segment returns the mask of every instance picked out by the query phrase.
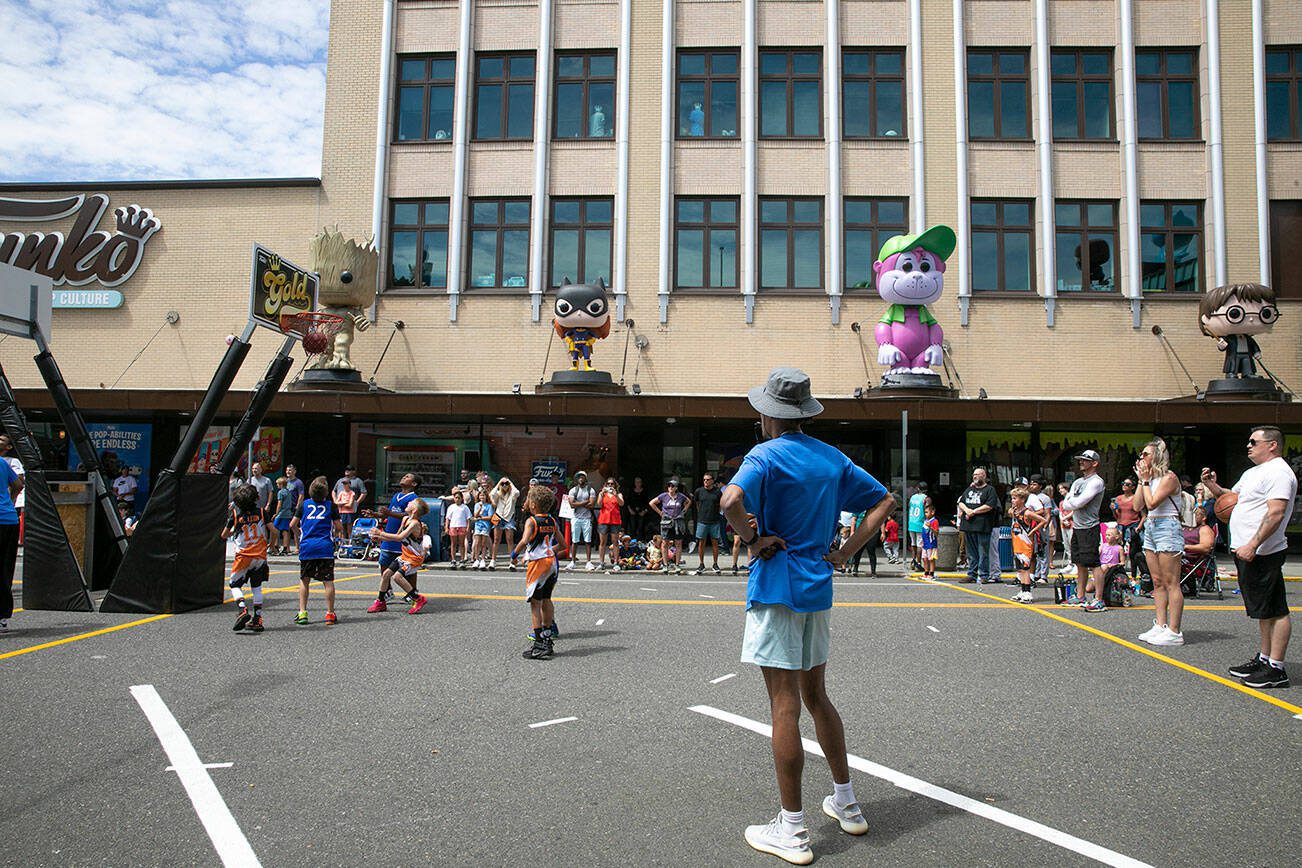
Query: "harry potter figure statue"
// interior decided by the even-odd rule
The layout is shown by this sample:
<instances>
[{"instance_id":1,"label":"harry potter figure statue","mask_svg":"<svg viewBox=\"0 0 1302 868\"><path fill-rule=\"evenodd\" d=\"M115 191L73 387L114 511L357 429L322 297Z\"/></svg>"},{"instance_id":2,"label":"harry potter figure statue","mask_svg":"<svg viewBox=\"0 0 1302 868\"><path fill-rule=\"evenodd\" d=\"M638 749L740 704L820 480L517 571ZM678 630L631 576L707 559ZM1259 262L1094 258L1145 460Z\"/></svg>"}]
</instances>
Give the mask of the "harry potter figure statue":
<instances>
[{"instance_id":1,"label":"harry potter figure statue","mask_svg":"<svg viewBox=\"0 0 1302 868\"><path fill-rule=\"evenodd\" d=\"M611 318L604 284L600 278L593 284L571 284L567 277L557 290L554 305L554 326L556 333L564 339L571 358L573 370L593 371L591 360L592 348L597 340L607 338L611 328Z\"/></svg>"},{"instance_id":2,"label":"harry potter figure statue","mask_svg":"<svg viewBox=\"0 0 1302 868\"><path fill-rule=\"evenodd\" d=\"M1210 290L1202 296L1199 306L1200 327L1203 333L1215 339L1217 347L1225 353L1223 369L1224 379L1211 381L1207 391L1208 397L1216 397L1218 393L1234 393L1242 396L1248 393L1281 394L1272 382L1258 375L1257 364L1260 359L1260 348L1253 336L1270 332L1279 315L1273 288L1260 284L1249 283L1222 286Z\"/></svg>"}]
</instances>

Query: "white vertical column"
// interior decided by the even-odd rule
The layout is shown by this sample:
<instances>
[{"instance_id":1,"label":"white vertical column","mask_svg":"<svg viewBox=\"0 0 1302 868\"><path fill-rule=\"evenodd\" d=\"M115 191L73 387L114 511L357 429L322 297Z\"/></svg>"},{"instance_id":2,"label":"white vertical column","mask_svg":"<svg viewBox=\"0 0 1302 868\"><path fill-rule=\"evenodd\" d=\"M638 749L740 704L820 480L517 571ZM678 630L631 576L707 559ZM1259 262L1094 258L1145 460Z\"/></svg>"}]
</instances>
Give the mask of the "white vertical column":
<instances>
[{"instance_id":1,"label":"white vertical column","mask_svg":"<svg viewBox=\"0 0 1302 868\"><path fill-rule=\"evenodd\" d=\"M1124 204L1126 215L1126 241L1127 251L1123 294L1130 299L1132 327L1138 329L1141 323L1142 280L1140 247L1139 214L1140 209L1137 167L1137 121L1133 23L1133 0L1119 0L1120 28L1120 51L1122 62L1121 88L1122 94L1122 149L1125 193Z\"/></svg>"},{"instance_id":2,"label":"white vertical column","mask_svg":"<svg viewBox=\"0 0 1302 868\"><path fill-rule=\"evenodd\" d=\"M675 20L675 0L662 0L662 66L661 99L659 235L659 275L658 294L660 323L666 323L673 271L671 259L673 247L672 241L673 175L674 86L676 29Z\"/></svg>"},{"instance_id":3,"label":"white vertical column","mask_svg":"<svg viewBox=\"0 0 1302 868\"><path fill-rule=\"evenodd\" d=\"M616 320L624 321L627 292L626 265L627 261L630 108L631 0L621 0L621 33L618 60L618 75L616 107L617 168L617 185L615 205L615 247L613 269L614 291L616 306Z\"/></svg>"},{"instance_id":4,"label":"white vertical column","mask_svg":"<svg viewBox=\"0 0 1302 868\"><path fill-rule=\"evenodd\" d=\"M1223 143L1221 105L1222 100L1219 25L1219 0L1205 0L1204 18L1206 22L1209 93L1209 115L1208 154L1210 165L1213 235L1213 254L1215 286L1226 285L1226 232Z\"/></svg>"},{"instance_id":5,"label":"white vertical column","mask_svg":"<svg viewBox=\"0 0 1302 868\"><path fill-rule=\"evenodd\" d=\"M953 0L953 39L956 123L956 179L957 212L956 228L958 261L957 278L957 294L960 310L960 326L968 326L971 291L971 258L967 97L965 23L965 0Z\"/></svg>"},{"instance_id":6,"label":"white vertical column","mask_svg":"<svg viewBox=\"0 0 1302 868\"><path fill-rule=\"evenodd\" d=\"M912 149L913 193L910 210L914 234L922 232L926 225L925 195L924 121L923 116L924 105L922 87L923 74L922 51L921 0L909 0L909 45L908 49L909 71L907 87L909 92L909 132Z\"/></svg>"},{"instance_id":7,"label":"white vertical column","mask_svg":"<svg viewBox=\"0 0 1302 868\"><path fill-rule=\"evenodd\" d=\"M1037 72L1036 76L1038 121L1037 150L1039 166L1039 217L1043 255L1041 259L1047 327L1053 327L1057 292L1056 277L1053 166L1052 157L1053 137L1050 93L1051 81L1050 71L1051 55L1048 31L1048 0L1035 0L1035 15Z\"/></svg>"},{"instance_id":8,"label":"white vertical column","mask_svg":"<svg viewBox=\"0 0 1302 868\"><path fill-rule=\"evenodd\" d=\"M539 0L539 27L538 48L535 68L534 163L529 287L532 304L532 321L540 321L542 300L548 281L544 269L548 219L547 206L547 186L550 139L550 119L552 60L552 24L553 0Z\"/></svg>"},{"instance_id":9,"label":"white vertical column","mask_svg":"<svg viewBox=\"0 0 1302 868\"><path fill-rule=\"evenodd\" d=\"M369 313L370 320L375 320L378 301L378 290L388 285L387 246L385 242L384 232L387 195L387 176L390 132L389 123L393 113L393 96L392 73L395 60L393 37L396 0L387 0L383 9L379 87L376 126L376 146L373 185L373 200L372 239L377 250L380 267L377 271L377 299L372 302Z\"/></svg>"},{"instance_id":10,"label":"white vertical column","mask_svg":"<svg viewBox=\"0 0 1302 868\"><path fill-rule=\"evenodd\" d=\"M758 285L757 252L759 241L757 229L758 204L757 199L757 79L758 75L756 23L757 0L743 0L743 34L741 74L742 84L743 189L740 233L743 252L741 280L741 290L745 305L745 322L753 323L754 304Z\"/></svg>"},{"instance_id":11,"label":"white vertical column","mask_svg":"<svg viewBox=\"0 0 1302 868\"><path fill-rule=\"evenodd\" d=\"M459 15L459 28L454 91L453 155L453 174L449 213L447 293L449 297L450 321L456 322L458 301L465 273L466 181L470 115L470 100L473 59L472 28L474 12L474 0L460 0Z\"/></svg>"},{"instance_id":12,"label":"white vertical column","mask_svg":"<svg viewBox=\"0 0 1302 868\"><path fill-rule=\"evenodd\" d=\"M1270 226L1270 209L1267 167L1267 133L1264 78L1265 72L1265 45L1263 7L1262 0L1252 0L1253 71L1254 136L1255 158L1255 176L1259 249L1259 267L1260 283L1271 285L1272 276Z\"/></svg>"},{"instance_id":13,"label":"white vertical column","mask_svg":"<svg viewBox=\"0 0 1302 868\"><path fill-rule=\"evenodd\" d=\"M839 18L840 7L839 0L825 0L827 18L825 60L827 139L827 171L828 183L827 198L829 247L827 284L833 325L839 324L844 281L842 228L843 224L841 160L842 126L841 95L841 52Z\"/></svg>"}]
</instances>

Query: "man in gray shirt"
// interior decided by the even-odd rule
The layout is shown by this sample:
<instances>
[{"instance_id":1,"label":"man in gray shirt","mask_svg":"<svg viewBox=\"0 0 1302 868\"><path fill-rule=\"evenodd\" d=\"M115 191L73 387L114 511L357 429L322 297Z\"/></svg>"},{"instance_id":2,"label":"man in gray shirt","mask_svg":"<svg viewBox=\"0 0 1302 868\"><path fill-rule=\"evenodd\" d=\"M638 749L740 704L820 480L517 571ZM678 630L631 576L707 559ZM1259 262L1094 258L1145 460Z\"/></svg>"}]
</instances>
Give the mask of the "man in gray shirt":
<instances>
[{"instance_id":1,"label":"man in gray shirt","mask_svg":"<svg viewBox=\"0 0 1302 868\"><path fill-rule=\"evenodd\" d=\"M273 507L275 486L271 478L263 475L261 464L256 462L251 466L252 474L247 483L252 485L257 489L260 507L265 511Z\"/></svg>"},{"instance_id":2,"label":"man in gray shirt","mask_svg":"<svg viewBox=\"0 0 1302 868\"><path fill-rule=\"evenodd\" d=\"M573 570L575 566L577 548L581 543L586 545L586 569L592 571L598 567L591 561L591 553L593 538L593 516L592 509L596 501L596 490L589 485L586 472L580 470L575 475L575 485L568 492L570 503L574 513L571 523L571 559L566 568Z\"/></svg>"},{"instance_id":3,"label":"man in gray shirt","mask_svg":"<svg viewBox=\"0 0 1302 868\"><path fill-rule=\"evenodd\" d=\"M1080 475L1073 483L1068 494L1061 502L1061 508L1071 510L1074 530L1071 545L1071 560L1078 568L1078 594L1066 600L1067 604L1079 604L1087 611L1104 611L1103 570L1100 566L1099 512L1104 496L1104 482L1097 472L1101 457L1095 450L1087 449L1075 457ZM1084 598L1093 591L1094 599L1086 602ZM1093 582L1087 585L1092 572Z\"/></svg>"}]
</instances>

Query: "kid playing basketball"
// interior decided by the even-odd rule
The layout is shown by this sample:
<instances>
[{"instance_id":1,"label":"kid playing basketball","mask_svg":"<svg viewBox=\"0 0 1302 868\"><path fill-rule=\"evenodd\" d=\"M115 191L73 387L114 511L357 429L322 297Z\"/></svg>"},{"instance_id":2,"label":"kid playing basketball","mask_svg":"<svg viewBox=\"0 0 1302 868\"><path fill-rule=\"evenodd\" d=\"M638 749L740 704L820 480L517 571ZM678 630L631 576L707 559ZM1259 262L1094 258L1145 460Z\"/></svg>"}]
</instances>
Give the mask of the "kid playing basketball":
<instances>
[{"instance_id":1,"label":"kid playing basketball","mask_svg":"<svg viewBox=\"0 0 1302 868\"><path fill-rule=\"evenodd\" d=\"M299 545L300 571L299 610L294 623L301 625L308 625L307 604L311 581L319 581L324 585L327 609L325 619L327 625L336 624L338 620L335 612L334 553L334 536L343 536L342 522L335 504L330 497L330 489L326 477L320 475L309 484L307 497L289 522L290 533L301 528L301 537Z\"/></svg>"},{"instance_id":2,"label":"kid playing basketball","mask_svg":"<svg viewBox=\"0 0 1302 868\"><path fill-rule=\"evenodd\" d=\"M524 659L549 659L554 653L553 640L556 634L554 607L551 597L558 575L557 521L550 514L557 497L551 489L533 485L528 492L525 507L530 514L525 523L520 540L512 553L512 563L523 551L526 563L526 599L531 607L532 644L523 654Z\"/></svg>"},{"instance_id":3,"label":"kid playing basketball","mask_svg":"<svg viewBox=\"0 0 1302 868\"><path fill-rule=\"evenodd\" d=\"M399 481L399 490L392 495L387 508L363 512L368 517L384 519L383 531L388 534L395 534L405 521L406 511L412 502L418 499L416 491L422 482L417 474L409 472L403 475ZM378 566L382 572L388 569L399 557L402 547L400 543L391 538L385 538L381 544ZM388 582L382 582L380 599L385 601L388 588Z\"/></svg>"},{"instance_id":4,"label":"kid playing basketball","mask_svg":"<svg viewBox=\"0 0 1302 868\"><path fill-rule=\"evenodd\" d=\"M415 586L416 577L424 562L425 550L423 543L425 528L421 518L428 510L428 504L416 497L407 505L404 517L396 533L372 529L371 534L372 539L398 543L401 547L398 557L383 569L378 597L367 610L368 614L386 611L390 582L394 582L406 592L404 598L410 605L408 614L415 614L421 611L427 602L427 598L416 591Z\"/></svg>"},{"instance_id":5,"label":"kid playing basketball","mask_svg":"<svg viewBox=\"0 0 1302 868\"><path fill-rule=\"evenodd\" d=\"M267 526L256 487L245 483L236 489L233 496L233 507L221 536L223 540L234 537L236 541L236 550L229 586L232 591L232 598L238 603L239 613L233 629L238 632L246 628L254 632L262 632L264 628L261 612L263 600L262 586L269 574L267 562L268 546ZM246 582L252 587L253 610L251 614L246 605L243 588Z\"/></svg>"}]
</instances>

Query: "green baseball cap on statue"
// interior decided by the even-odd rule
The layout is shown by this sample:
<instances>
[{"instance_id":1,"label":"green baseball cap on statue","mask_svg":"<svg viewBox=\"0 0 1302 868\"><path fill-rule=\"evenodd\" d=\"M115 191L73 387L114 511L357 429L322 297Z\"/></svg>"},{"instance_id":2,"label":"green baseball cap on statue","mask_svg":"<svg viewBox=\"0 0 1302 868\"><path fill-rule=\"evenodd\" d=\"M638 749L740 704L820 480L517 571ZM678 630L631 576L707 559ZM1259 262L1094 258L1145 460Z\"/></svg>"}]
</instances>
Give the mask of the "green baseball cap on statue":
<instances>
[{"instance_id":1,"label":"green baseball cap on statue","mask_svg":"<svg viewBox=\"0 0 1302 868\"><path fill-rule=\"evenodd\" d=\"M942 260L946 260L953 252L957 243L954 231L949 227L939 223L917 235L898 235L889 239L883 244L876 261L881 262L895 254L919 247L934 254Z\"/></svg>"}]
</instances>

